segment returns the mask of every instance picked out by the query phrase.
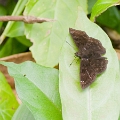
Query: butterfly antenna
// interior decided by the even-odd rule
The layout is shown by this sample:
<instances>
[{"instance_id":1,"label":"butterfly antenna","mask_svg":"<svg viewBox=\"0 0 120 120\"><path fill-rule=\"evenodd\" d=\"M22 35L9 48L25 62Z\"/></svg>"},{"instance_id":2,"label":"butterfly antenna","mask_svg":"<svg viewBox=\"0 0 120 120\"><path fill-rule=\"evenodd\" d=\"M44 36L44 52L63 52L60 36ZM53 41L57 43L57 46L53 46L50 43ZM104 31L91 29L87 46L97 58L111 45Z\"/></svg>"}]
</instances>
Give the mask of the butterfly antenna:
<instances>
[{"instance_id":1,"label":"butterfly antenna","mask_svg":"<svg viewBox=\"0 0 120 120\"><path fill-rule=\"evenodd\" d=\"M71 62L70 67L72 65L77 56L75 54L74 57L75 59ZM67 40L66 43L67 43L74 49L73 45L72 47L71 45ZM78 60L77 59L77 61L78 61ZM77 63L77 62L76 61L76 63Z\"/></svg>"},{"instance_id":2,"label":"butterfly antenna","mask_svg":"<svg viewBox=\"0 0 120 120\"><path fill-rule=\"evenodd\" d=\"M66 43L68 43L74 50L74 48L67 40Z\"/></svg>"}]
</instances>

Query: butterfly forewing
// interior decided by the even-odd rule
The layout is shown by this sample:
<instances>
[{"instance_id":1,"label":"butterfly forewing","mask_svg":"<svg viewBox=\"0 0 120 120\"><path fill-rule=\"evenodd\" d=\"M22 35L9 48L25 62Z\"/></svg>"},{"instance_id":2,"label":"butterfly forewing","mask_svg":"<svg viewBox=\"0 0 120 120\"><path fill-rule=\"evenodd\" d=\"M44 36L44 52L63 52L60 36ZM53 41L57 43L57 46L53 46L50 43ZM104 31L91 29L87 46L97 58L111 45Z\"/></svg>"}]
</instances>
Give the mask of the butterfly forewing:
<instances>
[{"instance_id":1,"label":"butterfly forewing","mask_svg":"<svg viewBox=\"0 0 120 120\"><path fill-rule=\"evenodd\" d=\"M80 33L78 30L75 30L71 28L69 28L69 31L72 37L73 38L76 45L79 49L82 49L85 45L88 40L86 39L85 32L81 31ZM84 41L83 42L83 40L84 40Z\"/></svg>"},{"instance_id":2,"label":"butterfly forewing","mask_svg":"<svg viewBox=\"0 0 120 120\"><path fill-rule=\"evenodd\" d=\"M77 30L70 28L69 30L72 37L76 45L77 46L80 53L77 54L79 58L80 57L96 57L95 55L97 54L102 55L106 53L106 52L105 48L104 48L99 40L93 38L88 36L84 31Z\"/></svg>"}]
</instances>

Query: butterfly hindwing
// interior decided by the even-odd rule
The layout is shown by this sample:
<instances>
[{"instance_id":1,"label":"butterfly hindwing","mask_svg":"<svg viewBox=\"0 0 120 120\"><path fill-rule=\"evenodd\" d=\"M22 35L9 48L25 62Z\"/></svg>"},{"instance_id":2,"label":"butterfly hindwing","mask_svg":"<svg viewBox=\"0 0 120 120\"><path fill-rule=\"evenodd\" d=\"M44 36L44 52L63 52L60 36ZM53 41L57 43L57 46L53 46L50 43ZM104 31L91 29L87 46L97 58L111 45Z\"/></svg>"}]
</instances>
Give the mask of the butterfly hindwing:
<instances>
[{"instance_id":1,"label":"butterfly hindwing","mask_svg":"<svg viewBox=\"0 0 120 120\"><path fill-rule=\"evenodd\" d=\"M105 57L100 57L102 58L94 59L86 59L82 58L81 60L80 73L80 77L81 75L80 80L81 86L83 89L87 87L93 82L94 82L97 75L100 74L105 71L105 70L107 66L108 61L107 61Z\"/></svg>"},{"instance_id":2,"label":"butterfly hindwing","mask_svg":"<svg viewBox=\"0 0 120 120\"><path fill-rule=\"evenodd\" d=\"M93 82L94 82L96 75L96 73L92 70L94 69L91 69L89 62L87 59L81 59L80 72L80 82L82 89L86 88L87 87Z\"/></svg>"},{"instance_id":3,"label":"butterfly hindwing","mask_svg":"<svg viewBox=\"0 0 120 120\"><path fill-rule=\"evenodd\" d=\"M99 74L100 74L106 70L108 61L105 57L101 57L99 58L93 59L89 59L89 63L91 67L92 68L93 68L96 73Z\"/></svg>"}]
</instances>

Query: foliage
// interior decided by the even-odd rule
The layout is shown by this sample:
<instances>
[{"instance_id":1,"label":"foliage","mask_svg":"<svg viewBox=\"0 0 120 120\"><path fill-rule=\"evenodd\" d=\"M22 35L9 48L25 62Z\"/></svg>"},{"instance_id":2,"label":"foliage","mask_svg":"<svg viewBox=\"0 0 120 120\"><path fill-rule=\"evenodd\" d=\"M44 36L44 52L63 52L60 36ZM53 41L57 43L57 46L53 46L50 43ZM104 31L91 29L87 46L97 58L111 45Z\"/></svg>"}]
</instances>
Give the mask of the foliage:
<instances>
[{"instance_id":1,"label":"foliage","mask_svg":"<svg viewBox=\"0 0 120 120\"><path fill-rule=\"evenodd\" d=\"M96 17L102 13L110 7L112 6L119 5L120 4L120 0L97 0L97 1L94 5L92 9L91 20L94 21L95 20L95 16Z\"/></svg>"},{"instance_id":2,"label":"foliage","mask_svg":"<svg viewBox=\"0 0 120 120\"><path fill-rule=\"evenodd\" d=\"M16 89L18 95L22 102L22 103L17 110L12 119L14 120L18 119L21 120L41 120L51 120L49 119L58 120L79 120L83 119L100 120L102 119L107 120L115 120L119 119L120 97L119 92L120 94L119 87L120 83L119 68L118 69L119 64L115 52L112 47L111 43L109 39L103 31L95 24L91 22L96 19L97 23L114 29L119 32L120 30L119 26L120 14L119 10L114 6L119 4L119 0L88 0L88 4L86 0L70 0L72 1L64 0L56 0L52 1L46 0L20 0L16 3L10 4L0 6L0 15L9 15L11 12L8 12L11 7L13 11L11 15L29 15L39 17L43 17L53 19L56 21L39 24L27 24L20 22L10 22L9 21L7 25L1 21L0 27L5 29L0 38L0 43L2 43L0 46L0 57L11 55L17 53L24 52L30 49L34 58L36 61L36 63L29 62L25 62L20 64L16 64L7 62L0 62L2 64L8 67L9 74L14 77L15 81ZM88 88L82 91L80 87L79 76L79 69L80 64L79 60L74 58L74 54L77 50L77 49L69 35L69 27L79 29L84 31L90 36L96 38L100 40L107 51L105 55L109 61L108 64L107 69L102 75L98 76L95 82ZM3 118L11 119L6 117L9 115L9 111L6 111L4 115L5 117L0 119L6 120ZM53 67L59 63L59 70L48 67ZM10 104L4 103L5 107L12 105L11 101ZM91 13L90 21L86 16ZM14 114L11 112L10 117ZM9 4L12 0L8 0ZM11 91L8 95L12 95ZM7 5L8 9L5 9ZM18 105L16 102L16 107ZM8 85L6 84L4 87ZM9 90L5 90L6 92Z\"/></svg>"},{"instance_id":3,"label":"foliage","mask_svg":"<svg viewBox=\"0 0 120 120\"><path fill-rule=\"evenodd\" d=\"M8 39L5 43L5 44L0 46L0 56L1 58L7 56L18 53L26 51L28 48L26 45L22 44L21 43L18 39L17 41L17 38L8 38Z\"/></svg>"},{"instance_id":4,"label":"foliage","mask_svg":"<svg viewBox=\"0 0 120 120\"><path fill-rule=\"evenodd\" d=\"M51 68L47 68L43 67L31 62L25 62L21 64L17 65L13 63L6 62L2 62L0 63L8 67L8 71L11 76L14 77L17 92L19 97L22 101L22 102L31 112L35 118L37 120L41 120L39 119L46 120L51 120L49 119L57 120L62 120L61 107L59 92L58 75L58 70Z\"/></svg>"},{"instance_id":5,"label":"foliage","mask_svg":"<svg viewBox=\"0 0 120 120\"><path fill-rule=\"evenodd\" d=\"M11 120L12 117L14 113L18 106L18 103L12 91L12 90L6 81L6 79L2 73L0 71L0 120Z\"/></svg>"},{"instance_id":6,"label":"foliage","mask_svg":"<svg viewBox=\"0 0 120 120\"><path fill-rule=\"evenodd\" d=\"M29 49L28 48L30 45L31 47L30 41L27 45L27 47L26 47L25 43L26 45L26 40L22 39L24 40L21 39L21 40L23 44L21 44L18 40L17 36L18 37L24 36L24 24L20 22L8 22L7 26L6 27L3 23L1 27L4 28L5 26L5 29L1 36L0 37L0 43L4 40L5 40L3 44L0 45L0 51L2 51L2 54L1 52L0 57L4 57L8 55L12 55L12 54L24 52ZM19 0L17 4L16 3L16 7L14 2L12 1L14 0L8 0L5 6L4 4L3 7L6 10L7 7L7 10L6 14L8 15L11 13L8 13L12 10L13 6L15 6L14 11L13 9L12 15L16 16L22 14L23 8L24 10L25 4L26 4L28 0ZM13 40L11 40L11 37L10 39L11 41L15 41L14 44L14 46L17 46L18 44L18 42L20 46L16 48L17 47L11 48L13 47L9 47L9 49L6 47L11 46L13 45L13 42L7 42L9 41L9 38L6 38L7 36L12 37ZM2 12L1 10L2 13L0 14L3 15L5 11ZM6 53L7 50L11 51ZM22 50L16 50L20 48Z\"/></svg>"},{"instance_id":7,"label":"foliage","mask_svg":"<svg viewBox=\"0 0 120 120\"><path fill-rule=\"evenodd\" d=\"M84 6L83 7L85 11L86 9L86 0L79 0L79 3L77 0L69 2L69 0L68 1L64 0L63 1L57 0L50 2L52 1L46 0L47 1L41 0L36 0L35 2L31 1L29 1L24 12L24 15L27 15L48 18L54 19L57 21L40 24L36 24L28 25L28 23L25 27L25 33L27 37L28 38L33 41L33 46L30 48L31 52L37 63L46 66L53 67L58 64L60 52L63 45L65 41L66 35L67 37L69 27L73 27L74 24L77 16L77 12L78 6L82 5L82 2ZM39 51L39 55L37 54ZM41 8L38 7L41 6ZM69 18L69 22L68 20ZM70 7L71 6L73 7Z\"/></svg>"},{"instance_id":8,"label":"foliage","mask_svg":"<svg viewBox=\"0 0 120 120\"><path fill-rule=\"evenodd\" d=\"M25 106L27 105L21 104L15 113L12 119L13 120L35 120L34 116L32 114L28 108Z\"/></svg>"},{"instance_id":9,"label":"foliage","mask_svg":"<svg viewBox=\"0 0 120 120\"><path fill-rule=\"evenodd\" d=\"M110 8L103 13L98 17L97 17L96 21L98 21L96 22L103 26L105 26L109 28L113 29L120 33L120 23L119 25L120 17L120 12L116 7L112 7Z\"/></svg>"},{"instance_id":10,"label":"foliage","mask_svg":"<svg viewBox=\"0 0 120 120\"><path fill-rule=\"evenodd\" d=\"M87 120L91 119L92 120L102 120L100 119L109 120L117 120L119 116L120 100L120 95L119 91L120 81L119 68L119 64L117 58L117 56L111 45L111 43L109 39L105 33L95 24L88 20L85 14L80 10L78 13L78 19L76 20L75 27L73 28L79 29L85 31L88 35L101 41L102 45L106 48L106 52L105 57L107 57L108 61L107 70L103 73L97 77L96 81L89 87L84 90L83 91L80 87L80 64L79 60L74 58L74 54L78 51L73 41L69 34L66 40L67 42L65 43L61 53L60 61L59 62L60 80L59 84L60 88L60 93L62 105L63 119L66 120L83 120L83 119ZM108 113L109 110L109 115Z\"/></svg>"}]
</instances>

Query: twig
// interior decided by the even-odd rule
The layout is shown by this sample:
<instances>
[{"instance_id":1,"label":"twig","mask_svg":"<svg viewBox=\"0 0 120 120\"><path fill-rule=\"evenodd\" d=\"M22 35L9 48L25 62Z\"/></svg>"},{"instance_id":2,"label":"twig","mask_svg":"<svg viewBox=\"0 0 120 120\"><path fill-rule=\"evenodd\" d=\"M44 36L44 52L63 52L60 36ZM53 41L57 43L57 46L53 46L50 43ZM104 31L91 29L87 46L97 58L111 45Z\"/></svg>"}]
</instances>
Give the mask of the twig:
<instances>
[{"instance_id":1,"label":"twig","mask_svg":"<svg viewBox=\"0 0 120 120\"><path fill-rule=\"evenodd\" d=\"M33 23L41 23L46 22L55 21L52 19L42 18L31 16L0 16L0 21L22 21L26 23L32 24Z\"/></svg>"}]
</instances>

